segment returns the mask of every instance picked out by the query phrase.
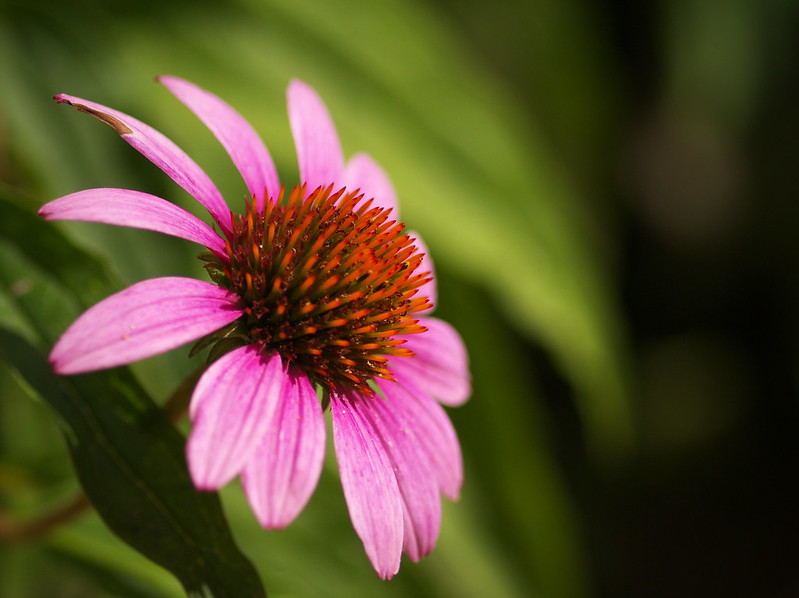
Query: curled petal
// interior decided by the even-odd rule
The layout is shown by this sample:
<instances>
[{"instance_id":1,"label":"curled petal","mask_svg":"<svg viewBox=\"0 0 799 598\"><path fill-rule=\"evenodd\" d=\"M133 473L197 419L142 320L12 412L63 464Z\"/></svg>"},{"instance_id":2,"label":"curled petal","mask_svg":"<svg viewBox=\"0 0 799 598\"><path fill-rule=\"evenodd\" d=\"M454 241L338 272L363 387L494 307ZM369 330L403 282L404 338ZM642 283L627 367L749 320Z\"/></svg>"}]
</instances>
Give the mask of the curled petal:
<instances>
[{"instance_id":1,"label":"curled petal","mask_svg":"<svg viewBox=\"0 0 799 598\"><path fill-rule=\"evenodd\" d=\"M44 205L38 212L47 220L69 220L102 223L137 228L159 232L192 241L203 245L219 255L226 256L224 241L212 228L185 210L161 198L143 192L121 189L101 188L81 191L56 199Z\"/></svg>"},{"instance_id":2,"label":"curled petal","mask_svg":"<svg viewBox=\"0 0 799 598\"><path fill-rule=\"evenodd\" d=\"M289 119L296 148L301 182L305 182L309 193L320 186L324 187L333 184L335 189L343 185L344 160L338 136L328 110L316 92L306 84L298 80L292 80L287 91Z\"/></svg>"},{"instance_id":3,"label":"curled petal","mask_svg":"<svg viewBox=\"0 0 799 598\"><path fill-rule=\"evenodd\" d=\"M368 155L360 153L355 155L347 162L344 172L344 179L343 183L350 192L359 188L364 195L366 199L373 198L372 206L393 210L393 219L399 219L396 193L392 184L383 169Z\"/></svg>"},{"instance_id":4,"label":"curled petal","mask_svg":"<svg viewBox=\"0 0 799 598\"><path fill-rule=\"evenodd\" d=\"M425 310L416 313L419 315L429 314L433 311L437 302L437 286L435 276L434 265L428 249L426 245L416 231L409 231L408 234L415 239L414 244L423 255L422 261L416 272L423 273L429 273L432 279L419 288L418 292L418 296L425 296L430 300L431 307Z\"/></svg>"},{"instance_id":5,"label":"curled petal","mask_svg":"<svg viewBox=\"0 0 799 598\"><path fill-rule=\"evenodd\" d=\"M257 518L264 528L282 528L290 524L305 506L317 484L322 469L325 446L325 424L320 404L313 386L304 374L290 370L273 416L266 424L266 432L242 471L242 481L247 498Z\"/></svg>"},{"instance_id":6,"label":"curled petal","mask_svg":"<svg viewBox=\"0 0 799 598\"><path fill-rule=\"evenodd\" d=\"M463 462L459 442L452 423L442 407L437 402L411 382L405 381L401 384L380 379L377 384L392 409L396 409L414 432L419 443L426 454L431 467L437 478L440 491L451 500L458 500L463 480Z\"/></svg>"},{"instance_id":7,"label":"curled petal","mask_svg":"<svg viewBox=\"0 0 799 598\"><path fill-rule=\"evenodd\" d=\"M205 124L223 145L245 181L251 196L257 198L258 208L262 210L265 191L276 197L279 190L279 181L273 161L262 140L249 123L236 111L221 99L189 82L172 76L162 76L158 79Z\"/></svg>"},{"instance_id":8,"label":"curled petal","mask_svg":"<svg viewBox=\"0 0 799 598\"><path fill-rule=\"evenodd\" d=\"M168 277L147 280L133 285L105 299L84 312L65 332L53 348L49 358L58 374L76 374L123 365L170 350L208 334L236 320L243 312L237 308L238 296L212 284L188 278Z\"/></svg>"},{"instance_id":9,"label":"curled petal","mask_svg":"<svg viewBox=\"0 0 799 598\"><path fill-rule=\"evenodd\" d=\"M334 444L345 498L354 528L363 543L368 557L379 576L384 579L389 579L398 571L403 545L403 507L400 492L390 459L376 430L361 409L362 401L360 396L351 398L332 392L330 407L332 416Z\"/></svg>"},{"instance_id":10,"label":"curled petal","mask_svg":"<svg viewBox=\"0 0 799 598\"><path fill-rule=\"evenodd\" d=\"M455 406L463 404L471 394L471 379L468 369L468 357L464 343L455 329L447 323L436 318L424 317L418 322L429 329L425 333L403 336L407 341L403 346L414 352L415 357L398 357L391 360L391 368L399 381L411 380L420 388L445 404Z\"/></svg>"},{"instance_id":11,"label":"curled petal","mask_svg":"<svg viewBox=\"0 0 799 598\"><path fill-rule=\"evenodd\" d=\"M370 423L380 439L391 463L402 498L404 518L404 535L403 548L413 561L418 561L432 550L438 538L441 520L441 507L436 476L431 467L429 458L418 435L419 429L414 426L414 420L406 418L405 410L396 408L396 401L390 399L384 400L376 396L363 398L359 403L358 408Z\"/></svg>"},{"instance_id":12,"label":"curled petal","mask_svg":"<svg viewBox=\"0 0 799 598\"><path fill-rule=\"evenodd\" d=\"M201 489L218 489L236 476L253 453L266 432L281 398L287 376L278 353L265 357L255 345L248 345L229 352L213 363L200 378L193 394L190 406L192 429L186 448L189 469L194 485Z\"/></svg>"},{"instance_id":13,"label":"curled petal","mask_svg":"<svg viewBox=\"0 0 799 598\"><path fill-rule=\"evenodd\" d=\"M204 206L223 230L230 231L229 210L221 194L205 172L175 144L165 136L151 127L128 115L108 107L76 97L64 94L59 94L53 97L60 103L67 103L80 111L88 114L109 125L127 142L162 170Z\"/></svg>"}]
</instances>

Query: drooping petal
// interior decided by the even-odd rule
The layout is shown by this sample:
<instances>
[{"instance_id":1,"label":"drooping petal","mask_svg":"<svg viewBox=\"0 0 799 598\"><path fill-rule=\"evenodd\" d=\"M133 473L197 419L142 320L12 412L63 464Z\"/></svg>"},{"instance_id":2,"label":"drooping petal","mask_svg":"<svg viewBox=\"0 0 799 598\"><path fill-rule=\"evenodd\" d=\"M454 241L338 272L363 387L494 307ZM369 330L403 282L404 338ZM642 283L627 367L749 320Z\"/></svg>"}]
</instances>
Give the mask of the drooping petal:
<instances>
[{"instance_id":1,"label":"drooping petal","mask_svg":"<svg viewBox=\"0 0 799 598\"><path fill-rule=\"evenodd\" d=\"M290 371L273 416L266 425L266 432L242 471L242 482L246 496L258 520L264 528L283 528L292 522L305 506L317 484L322 469L325 446L325 423L320 404L313 386L303 373Z\"/></svg>"},{"instance_id":2,"label":"drooping petal","mask_svg":"<svg viewBox=\"0 0 799 598\"><path fill-rule=\"evenodd\" d=\"M372 424L361 412L361 397L350 398L331 392L330 410L332 415L334 444L345 498L354 528L364 545L366 553L380 578L388 579L398 572L403 544L403 507L399 488L390 461L382 442Z\"/></svg>"},{"instance_id":3,"label":"drooping petal","mask_svg":"<svg viewBox=\"0 0 799 598\"><path fill-rule=\"evenodd\" d=\"M437 287L434 266L430 253L426 245L416 231L409 231L408 234L415 239L414 244L421 253L423 253L423 258L421 263L416 272L422 273L429 272L431 276L431 280L419 288L418 292L418 296L425 296L430 300L431 307L425 310L415 313L418 315L428 314L433 311L437 302Z\"/></svg>"},{"instance_id":4,"label":"drooping petal","mask_svg":"<svg viewBox=\"0 0 799 598\"><path fill-rule=\"evenodd\" d=\"M38 213L48 220L69 220L102 223L155 231L192 241L201 244L220 255L225 256L225 247L223 239L209 226L193 215L172 203L153 195L132 190L105 188L80 191L54 200L42 206Z\"/></svg>"},{"instance_id":5,"label":"drooping petal","mask_svg":"<svg viewBox=\"0 0 799 598\"><path fill-rule=\"evenodd\" d=\"M210 333L236 320L243 313L237 306L238 296L208 282L178 277L165 277L140 282L103 300L86 311L70 326L55 345L49 358L58 374L76 374L123 365L173 349Z\"/></svg>"},{"instance_id":6,"label":"drooping petal","mask_svg":"<svg viewBox=\"0 0 799 598\"><path fill-rule=\"evenodd\" d=\"M241 174L248 188L250 195L257 198L258 209L262 210L265 191L277 198L280 184L273 161L264 143L249 123L236 111L223 100L191 83L173 76L162 76L158 79L205 124L223 145Z\"/></svg>"},{"instance_id":7,"label":"drooping petal","mask_svg":"<svg viewBox=\"0 0 799 598\"><path fill-rule=\"evenodd\" d=\"M395 190L384 170L369 156L360 152L352 156L346 165L344 172L344 179L343 183L350 192L360 188L366 199L373 198L372 206L393 210L392 219L399 219L397 199Z\"/></svg>"},{"instance_id":8,"label":"drooping petal","mask_svg":"<svg viewBox=\"0 0 799 598\"><path fill-rule=\"evenodd\" d=\"M186 445L186 453L190 473L195 486L201 489L218 489L238 474L253 453L266 432L281 399L287 376L279 353L264 356L256 345L247 345L227 353L212 364L204 373L197 384L190 403L192 430Z\"/></svg>"},{"instance_id":9,"label":"drooping petal","mask_svg":"<svg viewBox=\"0 0 799 598\"><path fill-rule=\"evenodd\" d=\"M438 491L438 481L417 433L418 429L413 426L414 422L405 418L404 410L395 408L395 401L375 396L361 399L357 407L369 422L380 439L391 463L402 499L404 518L404 535L403 548L412 560L418 561L432 550L438 537L441 521L441 504Z\"/></svg>"},{"instance_id":10,"label":"drooping petal","mask_svg":"<svg viewBox=\"0 0 799 598\"><path fill-rule=\"evenodd\" d=\"M377 384L391 407L401 413L403 418L414 431L415 435L426 454L438 481L442 494L451 500L458 500L463 481L463 462L459 442L452 423L441 405L411 382L404 379L402 383L380 380Z\"/></svg>"},{"instance_id":11,"label":"drooping petal","mask_svg":"<svg viewBox=\"0 0 799 598\"><path fill-rule=\"evenodd\" d=\"M65 94L59 94L53 97L60 103L67 103L109 125L127 142L162 170L204 206L223 230L230 231L230 212L221 194L205 172L175 144L165 136L151 127L128 115L103 105Z\"/></svg>"},{"instance_id":12,"label":"drooping petal","mask_svg":"<svg viewBox=\"0 0 799 598\"><path fill-rule=\"evenodd\" d=\"M331 117L321 98L311 87L299 80L292 80L287 91L289 119L296 148L301 182L306 183L308 194L320 186L325 187L333 183L334 190L343 185L344 160L338 136Z\"/></svg>"},{"instance_id":13,"label":"drooping petal","mask_svg":"<svg viewBox=\"0 0 799 598\"><path fill-rule=\"evenodd\" d=\"M419 319L420 324L428 328L427 332L403 336L407 342L402 346L416 353L414 357L398 357L391 360L390 368L401 383L404 379L411 380L423 390L447 405L457 406L464 403L471 394L471 379L468 368L468 357L464 343L457 331L449 324L436 318L425 317Z\"/></svg>"}]
</instances>

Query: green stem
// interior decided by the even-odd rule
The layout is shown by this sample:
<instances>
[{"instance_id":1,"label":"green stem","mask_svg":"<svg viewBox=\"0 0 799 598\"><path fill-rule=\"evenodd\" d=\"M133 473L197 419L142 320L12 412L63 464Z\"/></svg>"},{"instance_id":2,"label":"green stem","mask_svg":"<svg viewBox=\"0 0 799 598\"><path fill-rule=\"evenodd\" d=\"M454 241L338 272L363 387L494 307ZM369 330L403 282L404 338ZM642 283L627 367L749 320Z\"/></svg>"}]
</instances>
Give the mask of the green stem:
<instances>
[{"instance_id":1,"label":"green stem","mask_svg":"<svg viewBox=\"0 0 799 598\"><path fill-rule=\"evenodd\" d=\"M89 510L91 503L82 491L65 503L54 509L39 516L31 521L21 522L13 521L4 514L0 512L0 542L8 542L32 540L45 534L54 527L70 521Z\"/></svg>"}]
</instances>

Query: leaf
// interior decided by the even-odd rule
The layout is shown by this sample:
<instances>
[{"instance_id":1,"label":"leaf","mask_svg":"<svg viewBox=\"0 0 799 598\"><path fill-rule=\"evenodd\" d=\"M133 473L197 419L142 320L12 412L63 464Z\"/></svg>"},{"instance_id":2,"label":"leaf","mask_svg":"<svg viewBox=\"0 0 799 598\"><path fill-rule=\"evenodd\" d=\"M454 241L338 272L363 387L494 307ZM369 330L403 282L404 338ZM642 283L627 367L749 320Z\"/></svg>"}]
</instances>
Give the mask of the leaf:
<instances>
[{"instance_id":1,"label":"leaf","mask_svg":"<svg viewBox=\"0 0 799 598\"><path fill-rule=\"evenodd\" d=\"M61 287L83 308L87 307L119 289L120 282L113 280L99 260L87 252L76 247L56 226L47 223L19 200L12 198L8 192L0 192L0 239L23 250L27 258L39 268L48 272L53 276L55 282Z\"/></svg>"},{"instance_id":2,"label":"leaf","mask_svg":"<svg viewBox=\"0 0 799 598\"><path fill-rule=\"evenodd\" d=\"M197 492L188 476L184 455L184 440L125 367L83 376L61 377L54 374L42 352L80 310L86 296L110 284L99 263L83 253L51 227L4 200L0 205L16 228L10 232L6 227L0 240L0 288L35 333L36 339L25 339L17 333L0 330L0 357L9 363L33 393L51 407L59 417L80 482L102 518L119 537L176 576L190 594L219 597L265 596L258 575L233 542L216 493Z\"/></svg>"},{"instance_id":3,"label":"leaf","mask_svg":"<svg viewBox=\"0 0 799 598\"><path fill-rule=\"evenodd\" d=\"M184 440L126 370L121 368L83 376L60 377L53 374L45 358L19 336L0 329L0 356L13 366L34 392L56 411L66 425L70 453L82 486L106 524L125 541L157 563L173 572L190 594L219 597L265 596L256 572L236 546L225 521L217 494L195 491L187 472L183 452Z\"/></svg>"},{"instance_id":4,"label":"leaf","mask_svg":"<svg viewBox=\"0 0 799 598\"><path fill-rule=\"evenodd\" d=\"M469 305L450 305L448 311L454 324L464 331L465 339L471 348L471 359L474 382L474 397L463 409L451 412L467 451L472 446L471 463L482 483L471 492L491 494L492 513L483 515L490 520L484 524L492 530L492 540L503 545L507 553L503 565L527 572L530 587L518 594L564 597L589 596L582 530L576 515L577 506L560 476L555 452L546 428L547 415L534 368L526 359L524 346L499 314L492 313L487 293L462 282L450 281L456 293L468 293L471 298ZM480 519L478 499L473 507L475 519ZM474 309L485 315L478 319L471 317ZM447 546L457 554L459 545ZM465 567L470 573L476 569L477 565Z\"/></svg>"}]
</instances>

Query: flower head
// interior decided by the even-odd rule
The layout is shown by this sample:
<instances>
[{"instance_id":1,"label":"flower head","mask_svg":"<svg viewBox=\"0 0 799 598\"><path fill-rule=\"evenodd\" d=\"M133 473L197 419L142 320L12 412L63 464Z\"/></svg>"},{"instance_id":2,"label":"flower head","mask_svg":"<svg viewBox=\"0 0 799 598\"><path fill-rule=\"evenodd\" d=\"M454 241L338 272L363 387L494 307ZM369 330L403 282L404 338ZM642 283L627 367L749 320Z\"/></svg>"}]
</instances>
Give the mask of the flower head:
<instances>
[{"instance_id":1,"label":"flower head","mask_svg":"<svg viewBox=\"0 0 799 598\"><path fill-rule=\"evenodd\" d=\"M43 206L39 212L47 219L80 220L153 230L199 243L209 250L201 256L212 283L173 276L139 282L91 307L67 329L49 356L57 373L74 374L123 365L196 341L195 350L209 349L209 365L195 387L189 409L192 427L186 450L191 477L199 489L218 489L239 474L253 512L265 528L284 528L298 515L311 496L321 472L325 443L324 406L331 409L334 443L346 502L355 528L376 571L384 579L396 574L403 551L415 561L428 554L437 540L441 517L439 493L457 499L462 481L462 460L454 428L438 402L456 406L468 399L470 385L465 347L456 331L445 322L428 316L436 297L432 265L418 236L408 234L397 220L395 192L383 170L369 157L359 153L345 163L330 115L315 90L296 80L288 88L289 118L296 145L301 181L288 192L281 186L269 152L251 126L223 100L175 76L159 80L206 124L226 149L248 188L241 213L233 213L208 176L176 145L156 130L128 115L96 103L63 94L55 98L105 122L207 208L219 232L183 209L153 195L125 189L91 189L64 196Z\"/></svg>"}]
</instances>

